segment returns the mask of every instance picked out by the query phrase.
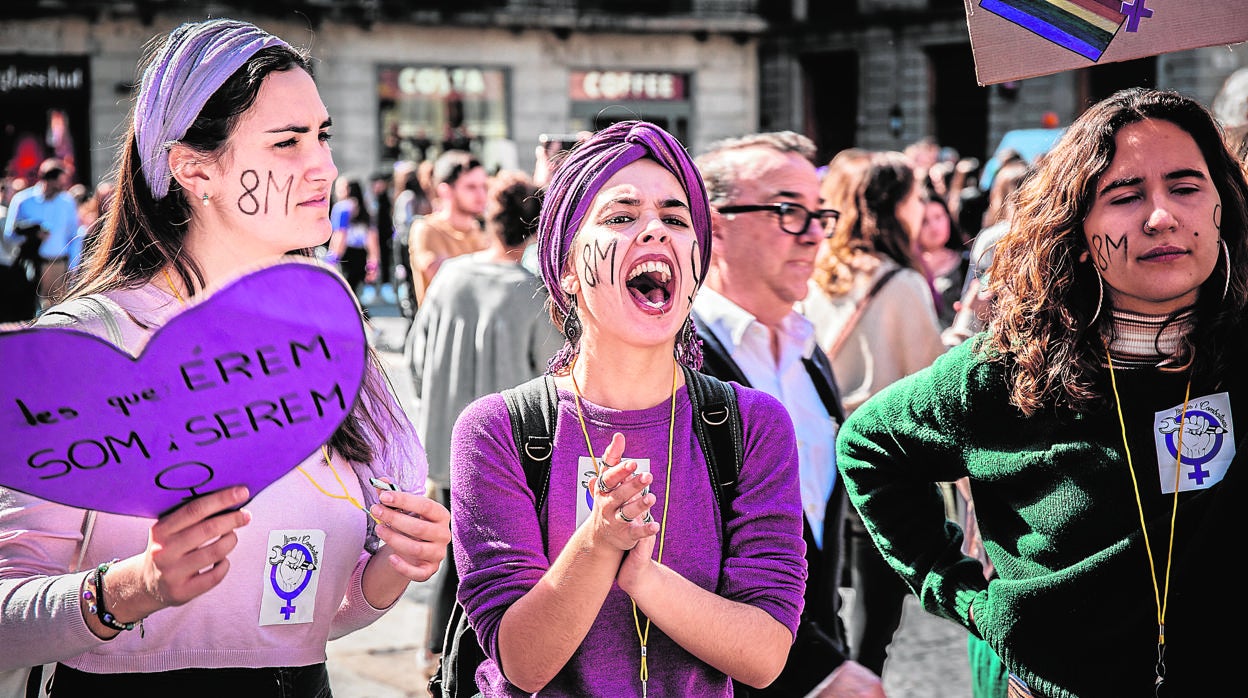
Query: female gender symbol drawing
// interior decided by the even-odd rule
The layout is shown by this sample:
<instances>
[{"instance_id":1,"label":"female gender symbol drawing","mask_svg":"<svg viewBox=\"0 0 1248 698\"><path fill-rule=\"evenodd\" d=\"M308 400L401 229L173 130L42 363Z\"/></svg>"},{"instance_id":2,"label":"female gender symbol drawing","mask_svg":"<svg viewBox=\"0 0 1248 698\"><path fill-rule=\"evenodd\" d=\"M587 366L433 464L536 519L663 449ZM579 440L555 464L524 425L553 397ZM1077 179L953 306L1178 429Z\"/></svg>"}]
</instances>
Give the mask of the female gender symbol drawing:
<instances>
[{"instance_id":1,"label":"female gender symbol drawing","mask_svg":"<svg viewBox=\"0 0 1248 698\"><path fill-rule=\"evenodd\" d=\"M316 566L314 553L306 546L298 542L292 542L279 549L275 546L269 559L271 566L270 583L276 594L287 603L279 610L288 621L296 610L293 602L305 589L312 577L312 573Z\"/></svg>"}]
</instances>

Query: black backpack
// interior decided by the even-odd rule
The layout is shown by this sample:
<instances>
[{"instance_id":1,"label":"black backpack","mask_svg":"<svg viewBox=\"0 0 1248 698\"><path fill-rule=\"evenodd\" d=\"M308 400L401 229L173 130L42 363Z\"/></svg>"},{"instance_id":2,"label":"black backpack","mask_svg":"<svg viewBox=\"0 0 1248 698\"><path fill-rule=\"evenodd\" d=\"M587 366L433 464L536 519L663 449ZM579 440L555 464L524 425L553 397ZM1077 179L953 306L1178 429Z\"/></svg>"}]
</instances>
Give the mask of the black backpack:
<instances>
[{"instance_id":1,"label":"black backpack","mask_svg":"<svg viewBox=\"0 0 1248 698\"><path fill-rule=\"evenodd\" d=\"M693 428L707 460L709 478L719 506L723 542L726 552L728 541L726 524L736 492L736 481L742 465L744 443L743 428L734 391L730 384L684 367L687 389L694 414ZM554 380L549 376L541 376L514 388L502 391L510 414L514 440L518 446L528 486L535 495L537 512L541 511L549 485L549 460L553 451L553 437L558 401ZM431 698L458 698L478 695L479 691L475 683L475 671L486 658L462 605L456 600L449 618L440 662L428 685ZM722 477L721 463L731 468L729 478Z\"/></svg>"}]
</instances>

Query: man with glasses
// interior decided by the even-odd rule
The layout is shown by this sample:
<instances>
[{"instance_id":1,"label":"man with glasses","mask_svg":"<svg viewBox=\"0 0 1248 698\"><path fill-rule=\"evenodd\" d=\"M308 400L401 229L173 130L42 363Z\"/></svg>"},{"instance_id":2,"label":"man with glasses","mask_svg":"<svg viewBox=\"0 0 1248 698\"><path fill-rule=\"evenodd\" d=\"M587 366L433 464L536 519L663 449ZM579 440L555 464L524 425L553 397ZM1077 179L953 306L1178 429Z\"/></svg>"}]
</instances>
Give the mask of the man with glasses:
<instances>
[{"instance_id":1,"label":"man with glasses","mask_svg":"<svg viewBox=\"0 0 1248 698\"><path fill-rule=\"evenodd\" d=\"M772 393L786 406L794 424L798 443L808 578L801 626L782 674L767 689L754 690L738 685L738 696L801 696L818 687L823 698L884 698L880 677L848 658L846 635L839 616L843 526L846 496L835 467L835 436L843 416L840 398L827 357L816 345L813 325L793 308L805 296L820 243L834 230L838 211L820 208L819 181L812 159L816 148L807 137L791 132L770 132L717 142L696 160L706 185L712 213L712 256L706 282L694 301L694 317L705 353L704 372Z\"/></svg>"}]
</instances>

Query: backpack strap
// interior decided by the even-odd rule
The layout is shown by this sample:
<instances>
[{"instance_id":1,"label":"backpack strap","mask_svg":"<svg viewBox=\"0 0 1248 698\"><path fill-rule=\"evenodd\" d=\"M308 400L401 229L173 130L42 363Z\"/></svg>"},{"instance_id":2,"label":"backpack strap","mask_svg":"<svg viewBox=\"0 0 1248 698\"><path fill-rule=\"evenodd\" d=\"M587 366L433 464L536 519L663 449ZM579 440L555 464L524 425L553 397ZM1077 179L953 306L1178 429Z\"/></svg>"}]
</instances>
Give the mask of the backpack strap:
<instances>
[{"instance_id":1,"label":"backpack strap","mask_svg":"<svg viewBox=\"0 0 1248 698\"><path fill-rule=\"evenodd\" d=\"M98 320L103 324L107 337L112 344L125 351L124 341L117 317L125 312L119 306L104 294L92 294L64 302L53 307L44 312L41 318L49 319L53 316L63 316L80 323Z\"/></svg>"},{"instance_id":2,"label":"backpack strap","mask_svg":"<svg viewBox=\"0 0 1248 698\"><path fill-rule=\"evenodd\" d=\"M839 424L845 421L841 397L834 376L834 372L827 354L815 346L811 356L802 360L814 386L829 415Z\"/></svg>"},{"instance_id":3,"label":"backpack strap","mask_svg":"<svg viewBox=\"0 0 1248 698\"><path fill-rule=\"evenodd\" d=\"M728 551L727 523L730 518L732 504L736 494L736 484L742 466L744 445L743 428L735 392L731 385L714 377L683 367L693 414L692 423L694 432L706 457L711 488L717 500L720 517L721 535L725 556Z\"/></svg>"},{"instance_id":4,"label":"backpack strap","mask_svg":"<svg viewBox=\"0 0 1248 698\"><path fill-rule=\"evenodd\" d=\"M501 391L508 409L514 441L517 446L527 485L534 494L536 510L539 516L549 489L550 460L553 453L553 433L557 418L558 396L553 377L543 375L512 388ZM457 599L453 605L446 629L442 657L427 687L431 698L455 698L478 695L475 679L475 671L487 657L461 603ZM547 533L542 525L543 540Z\"/></svg>"},{"instance_id":5,"label":"backpack strap","mask_svg":"<svg viewBox=\"0 0 1248 698\"><path fill-rule=\"evenodd\" d=\"M540 513L549 489L550 460L553 452L553 435L557 417L558 396L553 376L543 375L515 387L502 391L510 416L514 441L517 446L528 487L534 494L536 511Z\"/></svg>"}]
</instances>

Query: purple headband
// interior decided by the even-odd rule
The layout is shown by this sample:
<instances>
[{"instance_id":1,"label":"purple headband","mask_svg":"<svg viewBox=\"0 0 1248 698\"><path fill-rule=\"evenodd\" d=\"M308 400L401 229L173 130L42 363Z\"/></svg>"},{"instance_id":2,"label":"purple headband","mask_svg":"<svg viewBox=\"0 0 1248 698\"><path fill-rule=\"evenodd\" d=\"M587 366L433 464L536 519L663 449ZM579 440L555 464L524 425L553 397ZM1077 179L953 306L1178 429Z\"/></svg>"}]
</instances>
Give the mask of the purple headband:
<instances>
[{"instance_id":1,"label":"purple headband","mask_svg":"<svg viewBox=\"0 0 1248 698\"><path fill-rule=\"evenodd\" d=\"M287 46L286 42L249 23L228 19L216 19L195 23L185 23L173 30L144 72L136 104L134 122L137 143L143 175L155 199L163 199L168 193L171 175L167 154L168 146L182 139L206 103L228 78L260 50L272 46Z\"/></svg>"},{"instance_id":2,"label":"purple headband","mask_svg":"<svg viewBox=\"0 0 1248 698\"><path fill-rule=\"evenodd\" d=\"M617 123L597 132L570 151L553 174L544 196L538 223L538 253L541 276L549 291L550 299L562 316L570 309L570 297L560 288L560 279L565 270L573 239L597 193L610 178L625 166L643 158L654 160L674 175L688 194L693 227L701 253L699 284L705 276L710 261L711 237L709 206L703 181L691 157L676 138L652 123L631 120Z\"/></svg>"}]
</instances>

